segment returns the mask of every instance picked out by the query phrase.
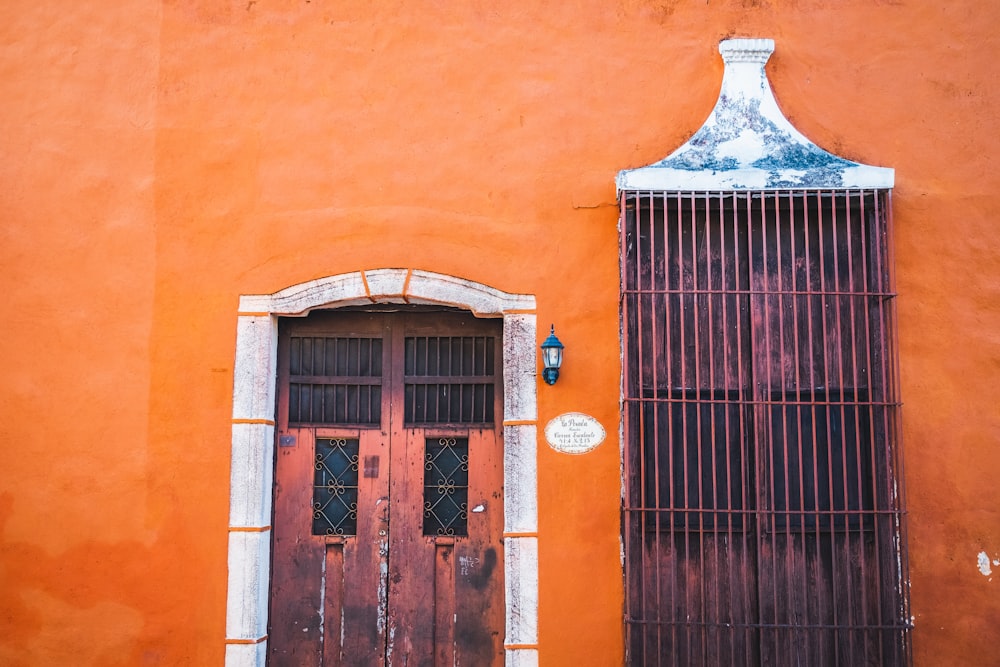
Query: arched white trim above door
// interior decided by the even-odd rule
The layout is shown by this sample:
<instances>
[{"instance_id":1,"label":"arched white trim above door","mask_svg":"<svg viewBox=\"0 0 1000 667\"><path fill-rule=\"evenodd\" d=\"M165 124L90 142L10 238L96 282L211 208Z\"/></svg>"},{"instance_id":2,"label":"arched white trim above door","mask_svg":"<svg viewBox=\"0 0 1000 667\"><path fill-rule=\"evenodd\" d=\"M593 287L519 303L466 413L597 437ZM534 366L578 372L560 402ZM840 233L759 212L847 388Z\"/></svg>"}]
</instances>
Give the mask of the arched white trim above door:
<instances>
[{"instance_id":1,"label":"arched white trim above door","mask_svg":"<svg viewBox=\"0 0 1000 667\"><path fill-rule=\"evenodd\" d=\"M245 295L240 298L234 376L226 634L226 667L263 667L266 658L268 593L270 576L271 504L273 493L273 464L278 316L302 316L315 309L386 303L445 305L469 310L481 317L503 317L504 437L504 543L505 549L506 663L508 667L534 667L538 662L537 438L536 320L534 296L508 293L453 276L412 269L380 269L336 275L292 286L270 295Z\"/></svg>"}]
</instances>

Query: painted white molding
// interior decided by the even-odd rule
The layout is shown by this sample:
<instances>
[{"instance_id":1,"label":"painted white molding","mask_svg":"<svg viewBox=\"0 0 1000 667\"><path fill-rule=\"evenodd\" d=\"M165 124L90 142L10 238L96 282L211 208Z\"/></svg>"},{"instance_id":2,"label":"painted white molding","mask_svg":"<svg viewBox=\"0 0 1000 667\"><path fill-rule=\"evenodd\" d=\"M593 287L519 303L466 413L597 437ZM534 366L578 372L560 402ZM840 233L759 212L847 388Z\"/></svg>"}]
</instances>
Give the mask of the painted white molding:
<instances>
[{"instance_id":1,"label":"painted white molding","mask_svg":"<svg viewBox=\"0 0 1000 667\"><path fill-rule=\"evenodd\" d=\"M250 423L233 423L232 428L230 516L229 521L230 528L252 528L263 529L269 527L272 511L274 426L270 424Z\"/></svg>"},{"instance_id":2,"label":"painted white molding","mask_svg":"<svg viewBox=\"0 0 1000 667\"><path fill-rule=\"evenodd\" d=\"M510 534L537 533L538 522L537 507L537 426L532 424L509 425L504 427L504 532Z\"/></svg>"},{"instance_id":3,"label":"painted white molding","mask_svg":"<svg viewBox=\"0 0 1000 667\"><path fill-rule=\"evenodd\" d=\"M535 310L535 298L529 295L509 294L487 286L460 278L421 270L401 269L377 269L322 278L290 287L269 295L245 295L240 298L239 310L243 313L268 313L272 315L289 316L305 315L313 309L377 303L400 303L445 305L469 310L480 316L501 315L512 310Z\"/></svg>"},{"instance_id":4,"label":"painted white molding","mask_svg":"<svg viewBox=\"0 0 1000 667\"><path fill-rule=\"evenodd\" d=\"M266 643L262 642L253 644L226 644L225 663L226 667L256 667L265 665L266 659Z\"/></svg>"},{"instance_id":5,"label":"painted white molding","mask_svg":"<svg viewBox=\"0 0 1000 667\"><path fill-rule=\"evenodd\" d=\"M774 41L770 39L730 39L720 42L719 50L725 64L722 86L716 105L700 129L683 145L661 161L636 169L621 171L616 180L619 191L704 191L893 188L894 169L859 164L834 155L815 145L797 130L780 111L765 72L765 64L774 50Z\"/></svg>"},{"instance_id":6,"label":"painted white molding","mask_svg":"<svg viewBox=\"0 0 1000 667\"><path fill-rule=\"evenodd\" d=\"M538 650L531 648L521 648L517 649L507 649L506 654L505 663L506 667L538 667Z\"/></svg>"},{"instance_id":7,"label":"painted white molding","mask_svg":"<svg viewBox=\"0 0 1000 667\"><path fill-rule=\"evenodd\" d=\"M362 272L354 272L310 281L293 286L269 295L245 295L240 297L239 308L240 312L290 316L307 314L310 309L331 306L339 307L372 303L368 297Z\"/></svg>"},{"instance_id":8,"label":"painted white molding","mask_svg":"<svg viewBox=\"0 0 1000 667\"><path fill-rule=\"evenodd\" d=\"M240 296L234 376L226 635L226 667L263 667L265 663L268 594L270 573L271 505L273 494L273 460L277 355L277 322L279 316L302 316L315 309L379 303L437 304L466 309L481 317L503 317L504 451L505 532L518 535L505 538L505 596L506 616L505 661L508 667L534 667L537 663L537 634L538 612L537 487L537 384L535 299L532 295L512 294L453 276L408 269L379 269L315 279L268 295Z\"/></svg>"},{"instance_id":9,"label":"painted white molding","mask_svg":"<svg viewBox=\"0 0 1000 667\"><path fill-rule=\"evenodd\" d=\"M228 557L229 585L227 596L227 621L226 632L228 640L255 641L265 636L267 632L267 613L269 582L270 544L270 531L257 532L229 532L229 553Z\"/></svg>"},{"instance_id":10,"label":"painted white molding","mask_svg":"<svg viewBox=\"0 0 1000 667\"><path fill-rule=\"evenodd\" d=\"M273 419L275 395L275 384L273 380L276 374L277 332L277 320L270 316L239 316L237 323L236 357L240 362L234 369L234 382L233 419L254 420L262 420Z\"/></svg>"},{"instance_id":11,"label":"painted white molding","mask_svg":"<svg viewBox=\"0 0 1000 667\"><path fill-rule=\"evenodd\" d=\"M538 645L538 544L537 537L527 536L505 537L505 578L507 598L506 636L505 644L512 646Z\"/></svg>"},{"instance_id":12,"label":"painted white molding","mask_svg":"<svg viewBox=\"0 0 1000 667\"><path fill-rule=\"evenodd\" d=\"M523 313L505 314L503 330L503 354L505 379L504 396L504 421L528 421L537 419L536 350L534 344L529 350L524 342L530 337L533 341L537 327L537 319L535 314ZM506 380L509 374L510 381Z\"/></svg>"}]
</instances>

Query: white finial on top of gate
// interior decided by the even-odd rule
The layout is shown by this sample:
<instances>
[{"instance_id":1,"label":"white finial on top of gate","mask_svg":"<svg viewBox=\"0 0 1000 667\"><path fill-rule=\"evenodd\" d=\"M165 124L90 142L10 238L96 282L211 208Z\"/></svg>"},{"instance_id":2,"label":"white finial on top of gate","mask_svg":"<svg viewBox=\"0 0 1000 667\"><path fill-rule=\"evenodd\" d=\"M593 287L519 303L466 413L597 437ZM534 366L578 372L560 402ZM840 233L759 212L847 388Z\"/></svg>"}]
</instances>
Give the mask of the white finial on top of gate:
<instances>
[{"instance_id":1,"label":"white finial on top of gate","mask_svg":"<svg viewBox=\"0 0 1000 667\"><path fill-rule=\"evenodd\" d=\"M618 190L689 191L893 188L894 169L859 164L836 156L818 147L792 126L779 109L765 72L765 65L775 47L772 39L728 39L718 45L726 67L719 98L706 122L686 143L664 159L645 167L621 171L617 178Z\"/></svg>"}]
</instances>

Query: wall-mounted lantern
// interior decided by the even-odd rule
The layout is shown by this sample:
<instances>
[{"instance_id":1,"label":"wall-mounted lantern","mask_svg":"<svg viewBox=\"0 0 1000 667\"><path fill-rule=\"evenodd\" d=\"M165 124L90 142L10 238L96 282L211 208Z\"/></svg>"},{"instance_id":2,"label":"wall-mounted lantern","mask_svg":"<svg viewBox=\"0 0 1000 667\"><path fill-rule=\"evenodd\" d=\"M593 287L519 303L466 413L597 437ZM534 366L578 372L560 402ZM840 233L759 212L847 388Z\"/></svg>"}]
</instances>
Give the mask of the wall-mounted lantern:
<instances>
[{"instance_id":1,"label":"wall-mounted lantern","mask_svg":"<svg viewBox=\"0 0 1000 667\"><path fill-rule=\"evenodd\" d=\"M554 333L554 325L552 325L549 336L543 341L540 347L544 364L543 377L546 383L550 385L555 384L559 374L559 369L561 366L564 346Z\"/></svg>"}]
</instances>

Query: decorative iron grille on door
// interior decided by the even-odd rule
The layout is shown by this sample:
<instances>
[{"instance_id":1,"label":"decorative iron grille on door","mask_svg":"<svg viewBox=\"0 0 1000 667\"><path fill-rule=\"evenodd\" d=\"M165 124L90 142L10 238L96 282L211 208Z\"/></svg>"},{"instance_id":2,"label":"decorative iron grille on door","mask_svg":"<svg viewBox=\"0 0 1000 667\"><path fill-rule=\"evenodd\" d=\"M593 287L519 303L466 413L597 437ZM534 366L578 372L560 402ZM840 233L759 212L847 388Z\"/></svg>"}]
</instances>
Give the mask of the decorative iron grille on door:
<instances>
[{"instance_id":1,"label":"decorative iron grille on door","mask_svg":"<svg viewBox=\"0 0 1000 667\"><path fill-rule=\"evenodd\" d=\"M888 190L688 193L632 191L622 193L622 311L625 352L625 513L628 656L632 665L904 665L909 659L899 462Z\"/></svg>"}]
</instances>

